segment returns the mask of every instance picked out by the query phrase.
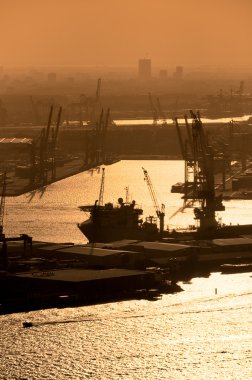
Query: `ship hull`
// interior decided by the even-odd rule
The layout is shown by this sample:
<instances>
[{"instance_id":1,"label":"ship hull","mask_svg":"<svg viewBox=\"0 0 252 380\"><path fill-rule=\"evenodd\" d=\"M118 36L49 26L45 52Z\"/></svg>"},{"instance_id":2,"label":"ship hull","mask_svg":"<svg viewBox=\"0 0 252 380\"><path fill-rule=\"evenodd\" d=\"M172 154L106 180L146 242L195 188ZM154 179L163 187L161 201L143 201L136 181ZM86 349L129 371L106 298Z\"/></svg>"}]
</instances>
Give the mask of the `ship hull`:
<instances>
[{"instance_id":1,"label":"ship hull","mask_svg":"<svg viewBox=\"0 0 252 380\"><path fill-rule=\"evenodd\" d=\"M139 228L138 229L134 228L128 228L124 225L120 226L121 225L105 226L101 226L94 223L90 219L82 223L78 224L78 227L83 234L88 240L91 243L100 242L104 243L116 241L126 239L135 239L154 240L158 238L158 232L156 229L152 231Z\"/></svg>"}]
</instances>

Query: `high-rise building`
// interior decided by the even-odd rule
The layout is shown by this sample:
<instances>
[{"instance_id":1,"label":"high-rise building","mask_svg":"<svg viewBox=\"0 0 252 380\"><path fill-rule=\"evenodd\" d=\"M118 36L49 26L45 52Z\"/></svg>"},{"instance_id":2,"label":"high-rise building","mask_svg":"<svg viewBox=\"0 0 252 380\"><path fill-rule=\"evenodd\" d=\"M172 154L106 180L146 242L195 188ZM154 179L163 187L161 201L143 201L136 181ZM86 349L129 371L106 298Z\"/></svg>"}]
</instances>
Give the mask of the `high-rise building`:
<instances>
[{"instance_id":1,"label":"high-rise building","mask_svg":"<svg viewBox=\"0 0 252 380\"><path fill-rule=\"evenodd\" d=\"M57 79L56 73L50 72L52 73L48 73L47 78L49 82L56 82L56 77Z\"/></svg>"},{"instance_id":2,"label":"high-rise building","mask_svg":"<svg viewBox=\"0 0 252 380\"><path fill-rule=\"evenodd\" d=\"M174 76L175 79L182 79L183 77L183 67L181 66L177 66L173 76Z\"/></svg>"},{"instance_id":3,"label":"high-rise building","mask_svg":"<svg viewBox=\"0 0 252 380\"><path fill-rule=\"evenodd\" d=\"M150 79L151 77L151 60L149 59L139 59L138 64L138 73L139 79L146 80Z\"/></svg>"}]
</instances>

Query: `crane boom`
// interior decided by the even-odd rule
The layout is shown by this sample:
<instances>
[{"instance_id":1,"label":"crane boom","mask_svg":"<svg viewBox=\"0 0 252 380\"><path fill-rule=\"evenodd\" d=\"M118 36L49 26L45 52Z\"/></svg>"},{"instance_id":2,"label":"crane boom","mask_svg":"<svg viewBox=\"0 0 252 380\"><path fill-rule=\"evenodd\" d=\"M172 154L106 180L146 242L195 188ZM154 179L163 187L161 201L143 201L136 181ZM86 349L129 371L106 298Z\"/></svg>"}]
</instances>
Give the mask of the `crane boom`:
<instances>
[{"instance_id":1,"label":"crane boom","mask_svg":"<svg viewBox=\"0 0 252 380\"><path fill-rule=\"evenodd\" d=\"M157 200L156 194L150 178L148 172L142 167L144 174L145 179L147 183L148 187L153 203L158 219L159 217L160 225L160 234L162 234L164 229L164 218L165 212L164 214L165 206L164 204L161 205L161 209Z\"/></svg>"}]
</instances>

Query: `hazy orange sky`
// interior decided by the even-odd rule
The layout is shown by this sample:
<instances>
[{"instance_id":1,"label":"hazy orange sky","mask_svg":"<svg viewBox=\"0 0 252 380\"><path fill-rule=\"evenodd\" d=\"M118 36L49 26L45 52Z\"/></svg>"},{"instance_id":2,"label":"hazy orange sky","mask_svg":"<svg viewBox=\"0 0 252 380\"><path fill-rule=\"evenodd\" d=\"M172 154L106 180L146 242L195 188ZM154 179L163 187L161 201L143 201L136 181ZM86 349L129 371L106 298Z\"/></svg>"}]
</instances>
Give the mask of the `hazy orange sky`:
<instances>
[{"instance_id":1,"label":"hazy orange sky","mask_svg":"<svg viewBox=\"0 0 252 380\"><path fill-rule=\"evenodd\" d=\"M175 65L209 65L252 66L252 0L94 0L0 0L0 65L82 65L135 66L139 58L148 57L152 59L153 65L167 67Z\"/></svg>"}]
</instances>

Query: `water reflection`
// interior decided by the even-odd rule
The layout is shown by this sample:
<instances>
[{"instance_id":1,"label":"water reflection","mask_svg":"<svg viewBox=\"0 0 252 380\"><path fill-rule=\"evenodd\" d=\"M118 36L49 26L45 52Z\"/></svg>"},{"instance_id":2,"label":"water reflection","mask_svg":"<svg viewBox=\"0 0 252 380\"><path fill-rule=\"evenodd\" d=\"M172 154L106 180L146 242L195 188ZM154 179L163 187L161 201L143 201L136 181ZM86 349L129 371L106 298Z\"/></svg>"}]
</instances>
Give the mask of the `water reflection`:
<instances>
[{"instance_id":1,"label":"water reflection","mask_svg":"<svg viewBox=\"0 0 252 380\"><path fill-rule=\"evenodd\" d=\"M38 194L41 199L45 193L48 186L43 186L26 194L27 200L28 198L28 203L30 203L37 194Z\"/></svg>"},{"instance_id":2,"label":"water reflection","mask_svg":"<svg viewBox=\"0 0 252 380\"><path fill-rule=\"evenodd\" d=\"M248 120L252 115L243 115L245 116L235 117L228 117L212 119L202 117L201 119L204 124L219 123L228 123L232 121L232 120L238 122L248 121ZM115 125L119 126L130 125L152 125L154 120L150 119L126 119L124 120L114 120ZM174 124L174 120L167 118L169 119L165 119L166 124L170 125ZM182 118L178 118L178 122L180 123L184 123L186 121ZM164 122L164 120L159 120L157 122L158 125L162 125ZM191 123L192 119L188 118L188 122Z\"/></svg>"}]
</instances>

